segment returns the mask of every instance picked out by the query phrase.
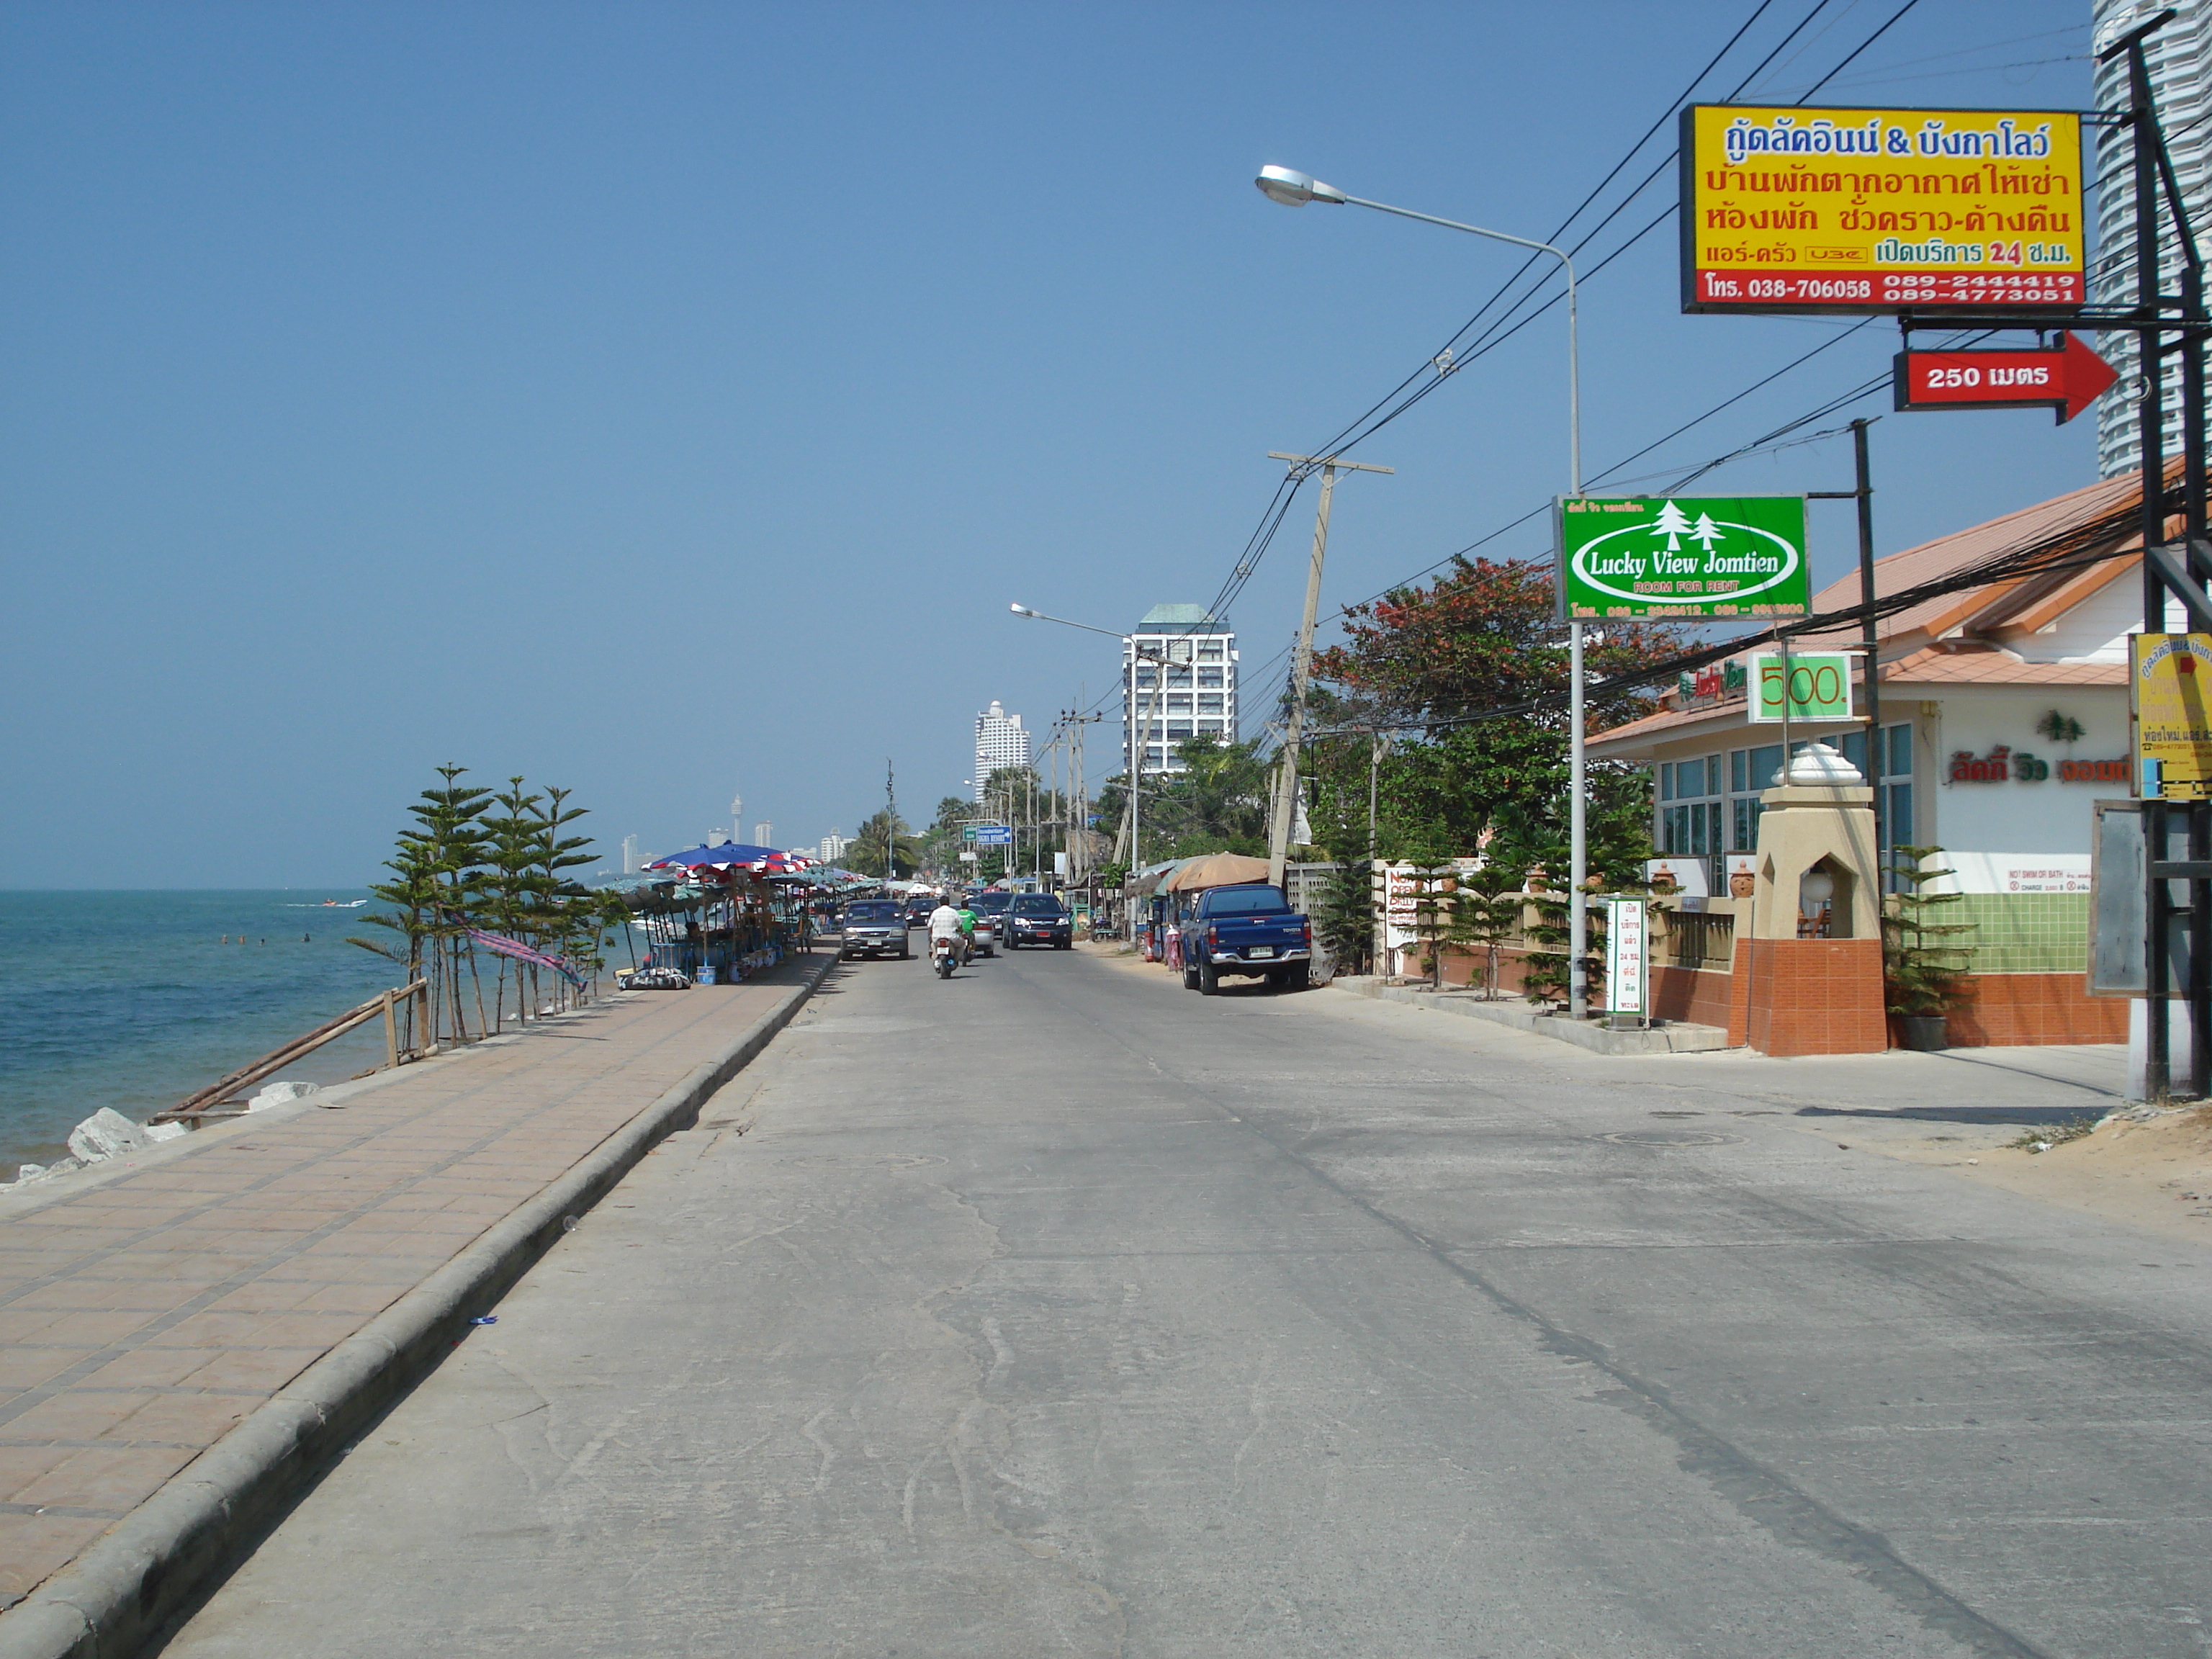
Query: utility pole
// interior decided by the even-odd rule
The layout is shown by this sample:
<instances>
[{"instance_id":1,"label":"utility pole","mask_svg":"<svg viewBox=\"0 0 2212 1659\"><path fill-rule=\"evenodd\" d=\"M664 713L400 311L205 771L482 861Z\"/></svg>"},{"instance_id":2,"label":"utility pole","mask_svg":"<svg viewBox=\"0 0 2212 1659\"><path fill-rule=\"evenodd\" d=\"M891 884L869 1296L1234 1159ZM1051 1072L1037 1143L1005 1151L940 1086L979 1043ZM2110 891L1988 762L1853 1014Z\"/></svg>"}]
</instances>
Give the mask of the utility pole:
<instances>
[{"instance_id":1,"label":"utility pole","mask_svg":"<svg viewBox=\"0 0 2212 1659\"><path fill-rule=\"evenodd\" d=\"M1879 909L1885 886L1883 774L1877 625L1875 610L1875 584L1870 471L1867 429L1872 422L1863 416L1850 422L1854 444L1855 489L1846 492L1808 492L1808 499L1849 499L1856 502L1859 564L1862 591L1864 714L1867 726L1868 781L1873 790L1874 859L1873 887ZM1784 747L1785 769L1790 752L1785 737ZM1785 694L1783 710L1786 720L1789 698ZM1786 665L1787 636L1783 641Z\"/></svg>"},{"instance_id":2,"label":"utility pole","mask_svg":"<svg viewBox=\"0 0 2212 1659\"><path fill-rule=\"evenodd\" d=\"M1380 760L1385 745L1380 728L1370 732L1370 770L1367 845L1367 858L1370 866L1370 902L1373 916L1371 933L1371 971L1380 977L1387 946L1387 915L1389 887L1387 877L1382 877L1382 901L1374 900L1375 884L1377 879L1377 812Z\"/></svg>"},{"instance_id":3,"label":"utility pole","mask_svg":"<svg viewBox=\"0 0 2212 1659\"><path fill-rule=\"evenodd\" d=\"M1269 881L1279 888L1283 885L1298 778L1298 764L1307 686L1335 478L1339 471L1392 474L1393 468L1342 461L1335 456L1316 458L1269 452L1269 458L1292 463L1292 477L1301 480L1318 467L1322 476L1301 624L1292 661L1290 703L1276 785L1269 843Z\"/></svg>"},{"instance_id":4,"label":"utility pole","mask_svg":"<svg viewBox=\"0 0 2212 1659\"><path fill-rule=\"evenodd\" d=\"M895 877L896 826L893 765L891 757L886 757L886 890Z\"/></svg>"},{"instance_id":5,"label":"utility pole","mask_svg":"<svg viewBox=\"0 0 2212 1659\"><path fill-rule=\"evenodd\" d=\"M1132 875L1141 867L1141 778L1145 755L1156 718L1158 698L1166 679L1168 654L1164 648L1143 647L1131 639L1130 700L1133 708L1135 665L1140 659L1153 664L1153 676L1140 731L1132 735L1128 799L1129 866ZM1130 913L1131 939L1136 938L1134 908Z\"/></svg>"},{"instance_id":6,"label":"utility pole","mask_svg":"<svg viewBox=\"0 0 2212 1659\"><path fill-rule=\"evenodd\" d=\"M1067 718L1073 728L1072 763L1072 814L1076 837L1070 842L1069 878L1071 884L1089 879L1089 805L1085 766L1085 726L1103 720L1103 714L1083 714L1071 712Z\"/></svg>"}]
</instances>

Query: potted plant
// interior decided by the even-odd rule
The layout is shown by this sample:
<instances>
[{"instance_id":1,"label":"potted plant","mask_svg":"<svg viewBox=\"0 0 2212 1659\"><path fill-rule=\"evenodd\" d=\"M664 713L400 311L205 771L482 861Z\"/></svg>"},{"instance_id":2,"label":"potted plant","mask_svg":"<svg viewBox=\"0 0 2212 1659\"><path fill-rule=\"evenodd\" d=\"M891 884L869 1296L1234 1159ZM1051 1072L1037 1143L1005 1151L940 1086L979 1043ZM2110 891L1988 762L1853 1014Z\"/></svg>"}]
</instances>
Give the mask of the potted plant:
<instances>
[{"instance_id":1,"label":"potted plant","mask_svg":"<svg viewBox=\"0 0 2212 1659\"><path fill-rule=\"evenodd\" d=\"M1947 1016L1971 967L1974 948L1959 937L1972 932L1975 924L1950 920L1964 896L1957 891L1930 892L1930 884L1956 873L1942 865L1940 847L1899 846L1894 848L1893 867L1905 887L1891 896L1882 923L1886 1007L1898 1019L1904 1048L1932 1052L1948 1047Z\"/></svg>"}]
</instances>

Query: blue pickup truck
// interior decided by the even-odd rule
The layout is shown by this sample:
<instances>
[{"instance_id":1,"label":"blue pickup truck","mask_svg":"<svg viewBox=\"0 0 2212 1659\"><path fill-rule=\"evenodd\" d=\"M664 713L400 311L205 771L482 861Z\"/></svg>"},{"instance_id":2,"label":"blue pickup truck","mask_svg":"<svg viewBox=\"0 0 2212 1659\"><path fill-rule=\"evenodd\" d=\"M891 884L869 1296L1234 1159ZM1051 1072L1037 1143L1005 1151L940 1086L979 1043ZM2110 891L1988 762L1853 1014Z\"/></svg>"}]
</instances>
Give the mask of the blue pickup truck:
<instances>
[{"instance_id":1,"label":"blue pickup truck","mask_svg":"<svg viewBox=\"0 0 2212 1659\"><path fill-rule=\"evenodd\" d=\"M1242 884L1212 889L1199 894L1194 908L1180 927L1184 987L1206 995L1217 994L1222 975L1262 975L1273 989L1304 989L1312 957L1312 930L1308 918L1292 909L1280 890L1272 884Z\"/></svg>"}]
</instances>

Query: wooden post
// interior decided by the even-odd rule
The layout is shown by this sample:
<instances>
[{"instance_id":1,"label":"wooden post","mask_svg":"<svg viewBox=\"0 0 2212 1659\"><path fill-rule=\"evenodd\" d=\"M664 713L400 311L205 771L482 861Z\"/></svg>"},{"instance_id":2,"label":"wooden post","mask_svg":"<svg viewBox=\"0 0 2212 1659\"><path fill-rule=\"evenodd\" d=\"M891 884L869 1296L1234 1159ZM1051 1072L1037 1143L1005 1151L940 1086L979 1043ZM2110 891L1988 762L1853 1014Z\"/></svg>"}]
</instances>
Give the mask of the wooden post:
<instances>
[{"instance_id":1,"label":"wooden post","mask_svg":"<svg viewBox=\"0 0 2212 1659\"><path fill-rule=\"evenodd\" d=\"M396 1068L398 1063L398 1051L395 1009L395 992L388 988L382 994L382 1017L387 1051L387 1069Z\"/></svg>"}]
</instances>

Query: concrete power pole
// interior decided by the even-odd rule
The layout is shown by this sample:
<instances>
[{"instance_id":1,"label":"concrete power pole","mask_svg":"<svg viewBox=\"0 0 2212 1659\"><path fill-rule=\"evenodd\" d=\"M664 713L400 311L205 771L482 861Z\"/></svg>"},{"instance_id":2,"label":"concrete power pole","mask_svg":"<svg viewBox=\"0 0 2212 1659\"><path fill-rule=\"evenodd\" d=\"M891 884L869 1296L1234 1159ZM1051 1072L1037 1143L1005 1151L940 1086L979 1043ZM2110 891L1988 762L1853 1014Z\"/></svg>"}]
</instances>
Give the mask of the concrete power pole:
<instances>
[{"instance_id":1,"label":"concrete power pole","mask_svg":"<svg viewBox=\"0 0 2212 1659\"><path fill-rule=\"evenodd\" d=\"M1289 842L1298 781L1298 762L1306 694L1335 477L1339 471L1392 474L1394 468L1345 462L1334 457L1313 458L1270 452L1270 458L1292 463L1293 476L1304 477L1318 467L1322 477L1301 624L1292 662L1291 699L1278 773L1269 843L1269 881L1279 888L1285 883Z\"/></svg>"}]
</instances>

